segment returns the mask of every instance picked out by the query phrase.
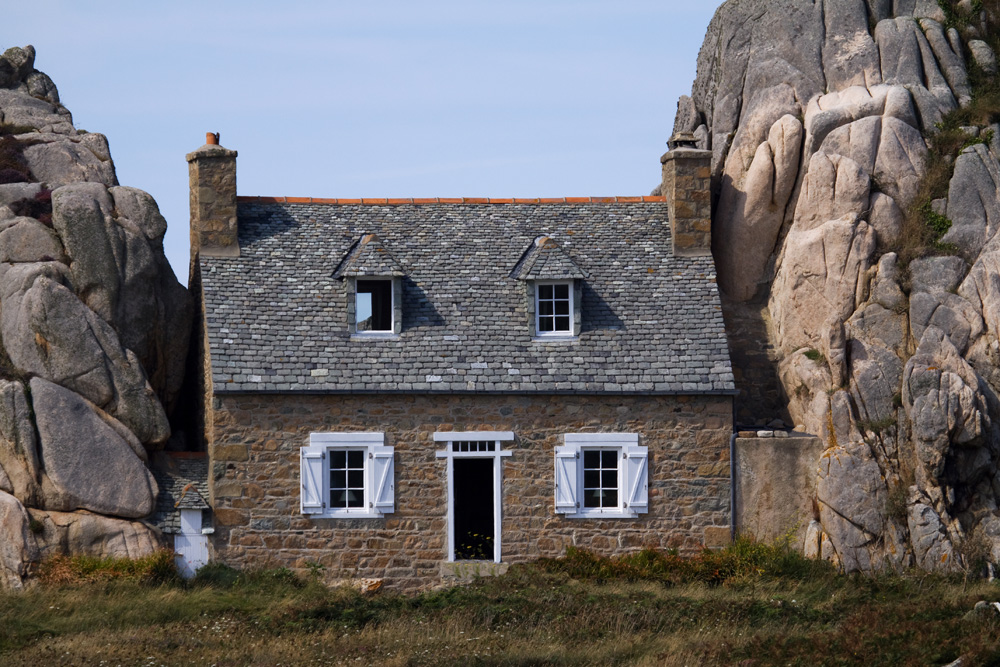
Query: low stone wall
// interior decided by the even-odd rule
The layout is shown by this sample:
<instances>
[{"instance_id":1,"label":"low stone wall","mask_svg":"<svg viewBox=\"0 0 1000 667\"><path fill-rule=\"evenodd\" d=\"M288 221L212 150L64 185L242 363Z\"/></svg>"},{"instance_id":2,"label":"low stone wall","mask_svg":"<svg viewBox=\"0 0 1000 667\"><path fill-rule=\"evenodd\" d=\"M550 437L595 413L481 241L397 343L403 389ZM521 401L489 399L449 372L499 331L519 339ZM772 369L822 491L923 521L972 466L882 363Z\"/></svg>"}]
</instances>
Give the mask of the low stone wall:
<instances>
[{"instance_id":1,"label":"low stone wall","mask_svg":"<svg viewBox=\"0 0 1000 667\"><path fill-rule=\"evenodd\" d=\"M727 542L730 532L729 436L731 431L730 397L418 395L341 396L231 395L214 398L208 435L216 532L213 537L215 559L236 566L281 565L300 570L318 562L329 579L384 578L388 586L412 591L441 584L447 545L447 478L445 461L434 456L445 444L432 441L435 431L514 431L515 440L503 446L514 454L502 462L502 562L511 563L562 555L570 544L610 556L648 546L677 549L688 554ZM308 442L309 432L382 431L387 445L395 447L395 512L380 519L315 519L299 514L299 448ZM564 433L629 432L640 434L640 444L649 448L649 512L636 519L571 519L554 513L554 447L562 445Z\"/></svg>"},{"instance_id":2,"label":"low stone wall","mask_svg":"<svg viewBox=\"0 0 1000 667\"><path fill-rule=\"evenodd\" d=\"M824 448L823 441L815 436L764 431L765 437L738 437L735 444L736 500L735 505L736 525L738 533L751 535L761 541L770 542L792 533L794 537L793 547L802 550L808 524L813 518L818 464Z\"/></svg>"}]
</instances>

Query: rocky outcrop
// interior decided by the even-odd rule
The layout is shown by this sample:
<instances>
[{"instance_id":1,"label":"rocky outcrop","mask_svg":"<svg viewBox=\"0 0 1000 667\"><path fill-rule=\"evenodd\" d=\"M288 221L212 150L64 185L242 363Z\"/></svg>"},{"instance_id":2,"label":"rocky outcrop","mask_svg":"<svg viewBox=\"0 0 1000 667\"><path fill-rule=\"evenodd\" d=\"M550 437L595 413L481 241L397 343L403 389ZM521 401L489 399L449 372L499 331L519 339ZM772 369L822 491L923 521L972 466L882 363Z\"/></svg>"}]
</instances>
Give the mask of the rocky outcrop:
<instances>
[{"instance_id":1,"label":"rocky outcrop","mask_svg":"<svg viewBox=\"0 0 1000 667\"><path fill-rule=\"evenodd\" d=\"M730 0L719 8L707 32L691 96L681 98L673 131L692 133L713 156L713 248L726 308L735 313L762 309L785 399L771 414L756 415L763 423L782 414L826 440L828 449L816 467L819 516L809 530L810 553L834 560L847 570L908 566L947 570L967 566L961 547L973 533L986 536L1000 555L1000 530L994 515L1000 507L1000 264L1000 126L963 127L969 144L954 157L938 157L937 168L953 159L947 197L919 201L937 124L974 100L968 64L996 74L996 56L989 45L998 16L970 14L973 3L951 2L948 14L933 0L894 0ZM951 224L941 243L954 245L957 254L913 259L913 252L903 253L906 213L917 202Z\"/></svg>"},{"instance_id":2,"label":"rocky outcrop","mask_svg":"<svg viewBox=\"0 0 1000 667\"><path fill-rule=\"evenodd\" d=\"M0 549L0 586L20 587L30 562L55 553L126 556L147 555L161 543L158 531L140 520L154 511L157 485L148 467L149 452L163 447L171 435L169 417L182 385L192 313L189 296L173 275L162 251L166 224L150 195L118 184L106 137L76 130L50 78L34 69L34 49L10 49L0 56L0 393Z\"/></svg>"}]
</instances>

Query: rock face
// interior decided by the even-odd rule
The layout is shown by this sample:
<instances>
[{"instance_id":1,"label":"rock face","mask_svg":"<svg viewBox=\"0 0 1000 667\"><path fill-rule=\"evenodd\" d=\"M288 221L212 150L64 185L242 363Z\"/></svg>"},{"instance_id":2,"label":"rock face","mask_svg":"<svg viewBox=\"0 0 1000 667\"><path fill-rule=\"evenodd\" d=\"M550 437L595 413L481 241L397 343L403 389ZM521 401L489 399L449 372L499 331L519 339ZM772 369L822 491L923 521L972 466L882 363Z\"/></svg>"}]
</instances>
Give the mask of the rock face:
<instances>
[{"instance_id":1,"label":"rock face","mask_svg":"<svg viewBox=\"0 0 1000 667\"><path fill-rule=\"evenodd\" d=\"M9 48L0 59L0 397L0 587L21 587L29 562L57 553L127 556L145 555L160 545L159 532L140 520L154 511L157 486L147 466L148 452L163 447L171 435L169 416L181 389L193 311L187 291L178 283L164 257L162 242L167 225L150 195L118 184L106 137L99 134L77 132L53 82L34 68L34 48Z\"/></svg>"},{"instance_id":2,"label":"rock face","mask_svg":"<svg viewBox=\"0 0 1000 667\"><path fill-rule=\"evenodd\" d=\"M713 156L713 245L728 321L745 312L764 312L776 375L787 398L770 413L749 415L761 423L785 415L826 440L827 451L816 464L818 519L809 525L809 553L834 560L848 571L910 566L946 570L968 566L962 549L971 534L985 535L1000 558L1000 531L995 514L1000 507L1000 263L1000 126L963 127L970 141L953 159L947 197L921 200L935 126L950 113L973 103L968 63L996 76L996 55L988 44L1000 23L989 11L972 16L972 2L949 2L949 13L930 0L729 0L716 11L701 51L691 96L680 99L673 132L691 133ZM940 243L953 244L953 255L917 258L904 252L905 212L918 202L951 222Z\"/></svg>"}]
</instances>

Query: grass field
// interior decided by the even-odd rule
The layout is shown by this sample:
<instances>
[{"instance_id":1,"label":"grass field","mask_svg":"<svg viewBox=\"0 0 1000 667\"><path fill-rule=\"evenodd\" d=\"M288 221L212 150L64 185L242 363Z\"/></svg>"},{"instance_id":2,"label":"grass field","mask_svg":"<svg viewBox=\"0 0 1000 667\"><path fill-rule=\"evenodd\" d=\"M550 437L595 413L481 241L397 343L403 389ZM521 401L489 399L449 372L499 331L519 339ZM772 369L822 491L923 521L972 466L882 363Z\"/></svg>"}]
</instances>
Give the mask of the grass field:
<instances>
[{"instance_id":1,"label":"grass field","mask_svg":"<svg viewBox=\"0 0 1000 667\"><path fill-rule=\"evenodd\" d=\"M978 600L1000 600L1000 586L986 582L926 575L871 577L837 575L825 565L767 548L746 544L693 560L652 552L612 561L573 551L566 558L513 567L504 576L410 597L382 591L368 597L347 588L329 589L315 579L280 570L241 573L213 566L192 583L181 583L162 567L168 557L152 568L103 567L94 560L75 570L65 562L43 574L43 581L25 592L0 595L0 664L7 665L524 665L936 665L964 658L963 666L1000 664L1000 617L968 615Z\"/></svg>"}]
</instances>

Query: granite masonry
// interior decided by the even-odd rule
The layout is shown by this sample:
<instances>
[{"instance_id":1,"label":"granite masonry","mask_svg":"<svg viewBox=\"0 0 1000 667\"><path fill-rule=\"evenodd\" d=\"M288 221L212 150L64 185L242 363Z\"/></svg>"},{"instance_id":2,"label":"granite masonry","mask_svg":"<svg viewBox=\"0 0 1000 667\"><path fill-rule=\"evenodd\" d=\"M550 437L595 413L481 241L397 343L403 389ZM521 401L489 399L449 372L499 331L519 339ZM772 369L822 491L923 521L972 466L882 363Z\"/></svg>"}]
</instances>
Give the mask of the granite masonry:
<instances>
[{"instance_id":1,"label":"granite masonry","mask_svg":"<svg viewBox=\"0 0 1000 667\"><path fill-rule=\"evenodd\" d=\"M216 397L212 421L212 487L216 520L215 558L235 566L282 565L306 572L311 562L323 565L325 576L334 581L372 577L385 579L388 586L406 590L429 588L462 571L449 564L447 549L447 471L444 460L436 457L443 444L432 439L436 431L513 430L515 439L505 446L514 453L502 461L502 564L562 555L570 544L609 556L646 547L675 548L688 555L729 541L731 399L717 396L415 395L346 396L340 395L281 396L240 394ZM395 511L380 519L316 519L300 514L300 446L308 441L311 431L384 431L387 444L395 447ZM601 520L569 518L554 512L553 453L566 434L597 431L634 432L649 449L649 512L635 519L612 518Z\"/></svg>"}]
</instances>

